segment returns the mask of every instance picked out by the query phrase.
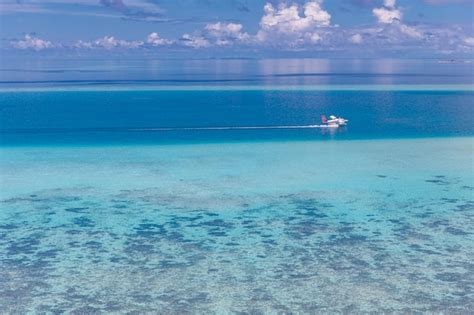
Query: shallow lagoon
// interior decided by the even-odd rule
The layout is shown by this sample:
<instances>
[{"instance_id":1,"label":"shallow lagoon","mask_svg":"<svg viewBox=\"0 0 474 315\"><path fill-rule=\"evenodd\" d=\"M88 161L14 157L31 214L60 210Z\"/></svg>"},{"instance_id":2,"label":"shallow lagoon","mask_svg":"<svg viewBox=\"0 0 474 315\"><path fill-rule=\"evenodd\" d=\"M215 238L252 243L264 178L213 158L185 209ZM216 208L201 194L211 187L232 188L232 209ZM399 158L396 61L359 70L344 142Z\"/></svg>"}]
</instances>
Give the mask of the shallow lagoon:
<instances>
[{"instance_id":1,"label":"shallow lagoon","mask_svg":"<svg viewBox=\"0 0 474 315\"><path fill-rule=\"evenodd\" d=\"M391 312L436 311L468 313L474 308L474 219L472 137L390 140L312 141L264 141L205 144L94 146L30 146L2 148L0 156L2 178L0 212L0 312L114 311L143 312L157 310L175 313L221 313L225 311L254 313L283 312Z\"/></svg>"}]
</instances>

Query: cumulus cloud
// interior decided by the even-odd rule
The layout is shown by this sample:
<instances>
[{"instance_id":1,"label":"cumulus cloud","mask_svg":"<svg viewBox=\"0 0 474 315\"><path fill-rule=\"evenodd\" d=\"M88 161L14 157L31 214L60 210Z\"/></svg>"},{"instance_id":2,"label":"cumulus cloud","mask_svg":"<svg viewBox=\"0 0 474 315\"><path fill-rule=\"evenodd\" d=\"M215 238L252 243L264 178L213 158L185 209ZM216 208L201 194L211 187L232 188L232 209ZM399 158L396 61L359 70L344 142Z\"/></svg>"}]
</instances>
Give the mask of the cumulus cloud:
<instances>
[{"instance_id":1,"label":"cumulus cloud","mask_svg":"<svg viewBox=\"0 0 474 315\"><path fill-rule=\"evenodd\" d=\"M321 41L322 39L321 35L317 33L310 33L307 38L308 38L311 43L317 43Z\"/></svg>"},{"instance_id":2,"label":"cumulus cloud","mask_svg":"<svg viewBox=\"0 0 474 315\"><path fill-rule=\"evenodd\" d=\"M72 48L81 49L88 49L101 48L109 50L116 48L133 49L139 48L143 46L144 42L140 40L129 41L125 40L117 39L113 36L105 36L92 42L79 40L75 42L72 46Z\"/></svg>"},{"instance_id":3,"label":"cumulus cloud","mask_svg":"<svg viewBox=\"0 0 474 315\"><path fill-rule=\"evenodd\" d=\"M417 39L421 39L423 36L422 32L416 28L414 27L403 24L398 24L399 28L402 33L412 38Z\"/></svg>"},{"instance_id":4,"label":"cumulus cloud","mask_svg":"<svg viewBox=\"0 0 474 315\"><path fill-rule=\"evenodd\" d=\"M463 42L468 45L470 46L474 46L474 37L467 37L465 38L464 38Z\"/></svg>"},{"instance_id":5,"label":"cumulus cloud","mask_svg":"<svg viewBox=\"0 0 474 315\"><path fill-rule=\"evenodd\" d=\"M384 6L380 8L374 8L372 11L374 15L377 19L379 23L388 24L394 23L396 21L401 21L402 17L402 12L398 9L395 7L396 1L394 0L385 0L384 2Z\"/></svg>"},{"instance_id":6,"label":"cumulus cloud","mask_svg":"<svg viewBox=\"0 0 474 315\"><path fill-rule=\"evenodd\" d=\"M306 17L306 19L310 19L309 23L313 22L318 26L328 26L330 25L331 15L326 11L321 8L321 5L323 0L319 0L315 1L307 2L304 7L304 14Z\"/></svg>"},{"instance_id":7,"label":"cumulus cloud","mask_svg":"<svg viewBox=\"0 0 474 315\"><path fill-rule=\"evenodd\" d=\"M215 43L220 46L230 45L234 43L241 43L246 42L250 39L250 35L242 31L243 27L242 24L230 23L225 23L217 22L219 23L206 24L205 30L209 36L215 39Z\"/></svg>"},{"instance_id":8,"label":"cumulus cloud","mask_svg":"<svg viewBox=\"0 0 474 315\"><path fill-rule=\"evenodd\" d=\"M81 49L100 49L100 48L109 50L117 48L128 49L134 49L153 46L153 47L160 46L169 45L174 44L172 40L161 38L158 33L152 32L147 36L145 40L126 40L118 39L113 36L105 36L94 41L85 41L79 40L75 42L72 46L72 48Z\"/></svg>"},{"instance_id":9,"label":"cumulus cloud","mask_svg":"<svg viewBox=\"0 0 474 315\"><path fill-rule=\"evenodd\" d=\"M349 38L349 41L354 44L361 44L363 41L362 35L360 34L355 34L353 35Z\"/></svg>"},{"instance_id":10,"label":"cumulus cloud","mask_svg":"<svg viewBox=\"0 0 474 315\"><path fill-rule=\"evenodd\" d=\"M300 8L296 3L289 6L282 2L276 9L271 3L267 3L264 7L264 13L265 13L260 22L261 28L265 30L274 30L283 33L292 33L304 31L319 26L330 26L331 15L326 11L321 8L322 0L312 1L306 3L303 8L303 15L300 17Z\"/></svg>"},{"instance_id":11,"label":"cumulus cloud","mask_svg":"<svg viewBox=\"0 0 474 315\"><path fill-rule=\"evenodd\" d=\"M211 45L209 41L205 38L201 36L195 36L188 34L184 34L180 39L183 45L188 47L197 48L203 48L210 47Z\"/></svg>"},{"instance_id":12,"label":"cumulus cloud","mask_svg":"<svg viewBox=\"0 0 474 315\"><path fill-rule=\"evenodd\" d=\"M94 47L93 43L87 41L79 40L74 44L73 43L73 48L86 49L90 49L94 48Z\"/></svg>"},{"instance_id":13,"label":"cumulus cloud","mask_svg":"<svg viewBox=\"0 0 474 315\"><path fill-rule=\"evenodd\" d=\"M166 39L162 38L155 32L151 33L147 36L147 38L146 43L152 46L158 46L169 45L173 43L173 41L171 40Z\"/></svg>"},{"instance_id":14,"label":"cumulus cloud","mask_svg":"<svg viewBox=\"0 0 474 315\"><path fill-rule=\"evenodd\" d=\"M395 8L396 0L384 0L384 3L385 7L391 8Z\"/></svg>"},{"instance_id":15,"label":"cumulus cloud","mask_svg":"<svg viewBox=\"0 0 474 315\"><path fill-rule=\"evenodd\" d=\"M36 51L38 51L54 47L54 44L50 41L44 40L33 36L29 34L26 34L23 39L17 40L11 42L11 46L15 48L24 50L28 49L32 49Z\"/></svg>"},{"instance_id":16,"label":"cumulus cloud","mask_svg":"<svg viewBox=\"0 0 474 315\"><path fill-rule=\"evenodd\" d=\"M423 38L423 34L420 30L413 26L405 25L407 24L402 23L402 19L403 15L400 9L396 7L396 0L384 0L384 6L380 8L374 8L372 11L378 22L383 25L386 25L392 29L386 29L387 33L397 36L399 35L406 36L413 39L419 39Z\"/></svg>"},{"instance_id":17,"label":"cumulus cloud","mask_svg":"<svg viewBox=\"0 0 474 315\"><path fill-rule=\"evenodd\" d=\"M261 42L273 42L282 40L291 44L296 45L309 42L314 43L319 42L322 38L320 30L322 28L330 26L331 19L331 15L326 11L322 7L323 0L315 0L306 2L301 8L298 4L287 5L282 2L276 9L271 3L267 3L264 7L264 14L261 19L260 24L260 29L257 34L257 40Z\"/></svg>"},{"instance_id":18,"label":"cumulus cloud","mask_svg":"<svg viewBox=\"0 0 474 315\"><path fill-rule=\"evenodd\" d=\"M235 38L240 38L246 35L242 32L242 28L243 28L242 24L230 23L223 23L219 22L217 23L211 24L207 24L205 28L209 33L211 35L217 37L223 36L227 36Z\"/></svg>"},{"instance_id":19,"label":"cumulus cloud","mask_svg":"<svg viewBox=\"0 0 474 315\"><path fill-rule=\"evenodd\" d=\"M102 38L100 38L93 42L96 47L101 47L106 49L119 48L117 47L126 48L137 48L143 45L143 41L130 41L117 39L113 36L105 36Z\"/></svg>"}]
</instances>

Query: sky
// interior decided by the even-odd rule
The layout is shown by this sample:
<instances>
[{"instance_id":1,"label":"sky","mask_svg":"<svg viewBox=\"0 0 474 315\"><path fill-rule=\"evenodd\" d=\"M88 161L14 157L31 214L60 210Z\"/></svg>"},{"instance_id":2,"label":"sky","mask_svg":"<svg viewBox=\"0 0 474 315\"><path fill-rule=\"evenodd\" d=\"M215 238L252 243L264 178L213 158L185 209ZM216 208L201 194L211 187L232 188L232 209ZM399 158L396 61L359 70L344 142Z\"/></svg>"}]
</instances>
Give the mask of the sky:
<instances>
[{"instance_id":1,"label":"sky","mask_svg":"<svg viewBox=\"0 0 474 315\"><path fill-rule=\"evenodd\" d=\"M0 54L4 56L26 54L44 56L135 56L232 57L247 58L300 56L321 57L372 57L376 58L393 57L474 57L474 0L303 0L299 1L259 0L17 0L0 0Z\"/></svg>"}]
</instances>

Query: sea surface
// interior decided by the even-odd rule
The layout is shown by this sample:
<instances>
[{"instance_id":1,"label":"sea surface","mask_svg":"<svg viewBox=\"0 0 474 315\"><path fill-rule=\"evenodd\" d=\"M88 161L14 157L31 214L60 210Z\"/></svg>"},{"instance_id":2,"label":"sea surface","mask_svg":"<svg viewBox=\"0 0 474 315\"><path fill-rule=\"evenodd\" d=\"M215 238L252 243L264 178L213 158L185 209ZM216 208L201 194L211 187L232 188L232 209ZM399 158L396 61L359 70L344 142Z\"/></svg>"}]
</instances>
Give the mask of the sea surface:
<instances>
[{"instance_id":1,"label":"sea surface","mask_svg":"<svg viewBox=\"0 0 474 315\"><path fill-rule=\"evenodd\" d=\"M173 314L274 313L429 313L472 314L474 310L474 97L472 64L429 60L305 60L82 61L68 62L57 60L0 63L0 313L169 313ZM349 126L337 129L309 127L320 123L320 114L335 114L349 119Z\"/></svg>"}]
</instances>

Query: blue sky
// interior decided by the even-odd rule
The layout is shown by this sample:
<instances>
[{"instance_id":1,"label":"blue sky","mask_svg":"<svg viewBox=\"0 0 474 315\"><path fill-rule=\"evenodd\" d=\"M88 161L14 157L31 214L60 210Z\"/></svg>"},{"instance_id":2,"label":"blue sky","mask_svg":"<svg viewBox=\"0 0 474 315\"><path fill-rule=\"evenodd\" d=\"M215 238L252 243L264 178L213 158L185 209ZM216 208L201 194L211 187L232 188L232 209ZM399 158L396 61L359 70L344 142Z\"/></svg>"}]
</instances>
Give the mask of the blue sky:
<instances>
[{"instance_id":1,"label":"blue sky","mask_svg":"<svg viewBox=\"0 0 474 315\"><path fill-rule=\"evenodd\" d=\"M0 30L2 55L33 53L43 55L108 55L135 56L139 55L168 56L172 55L220 57L292 56L292 55L336 57L466 56L472 56L474 49L474 32L473 28L474 0L315 0L289 1L227 0L0 0Z\"/></svg>"}]
</instances>

